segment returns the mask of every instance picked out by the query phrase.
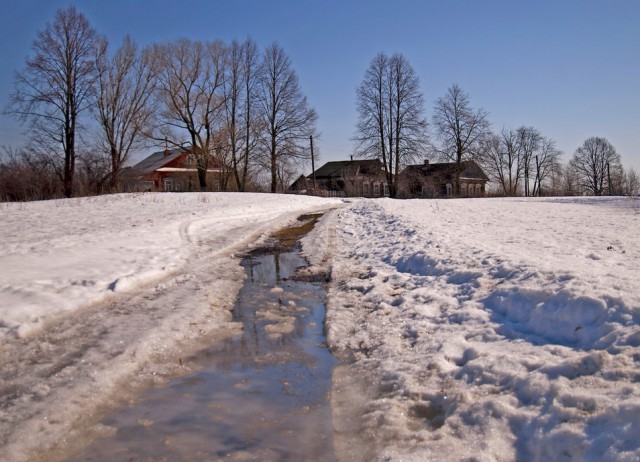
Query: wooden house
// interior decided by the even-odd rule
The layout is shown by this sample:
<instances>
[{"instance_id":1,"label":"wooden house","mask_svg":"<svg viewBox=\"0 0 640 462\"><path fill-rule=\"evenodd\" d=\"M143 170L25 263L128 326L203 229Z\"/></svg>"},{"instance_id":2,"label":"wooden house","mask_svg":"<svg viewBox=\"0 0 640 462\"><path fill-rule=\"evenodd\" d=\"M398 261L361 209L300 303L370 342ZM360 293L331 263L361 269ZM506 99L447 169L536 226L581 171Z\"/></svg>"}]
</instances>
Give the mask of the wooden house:
<instances>
[{"instance_id":1,"label":"wooden house","mask_svg":"<svg viewBox=\"0 0 640 462\"><path fill-rule=\"evenodd\" d=\"M134 191L152 191L156 192L169 191L183 192L188 191L200 191L195 157L189 149L178 148L171 150L166 150L155 152L124 172L123 173L126 178L127 189ZM207 190L219 190L220 178L224 173L218 162L209 162L214 164L207 169Z\"/></svg>"},{"instance_id":2,"label":"wooden house","mask_svg":"<svg viewBox=\"0 0 640 462\"><path fill-rule=\"evenodd\" d=\"M311 194L330 197L380 197L389 196L389 189L383 169L382 163L378 160L352 160L346 161L336 161L328 162L308 176L300 176L288 189L288 193Z\"/></svg>"},{"instance_id":3,"label":"wooden house","mask_svg":"<svg viewBox=\"0 0 640 462\"><path fill-rule=\"evenodd\" d=\"M486 188L486 183L490 180L475 161L464 161L459 164L453 163L431 163L426 159L423 164L413 165L408 166L400 173L399 182L400 197L411 198L475 197L485 196ZM459 184L459 191L457 191L457 184Z\"/></svg>"}]
</instances>

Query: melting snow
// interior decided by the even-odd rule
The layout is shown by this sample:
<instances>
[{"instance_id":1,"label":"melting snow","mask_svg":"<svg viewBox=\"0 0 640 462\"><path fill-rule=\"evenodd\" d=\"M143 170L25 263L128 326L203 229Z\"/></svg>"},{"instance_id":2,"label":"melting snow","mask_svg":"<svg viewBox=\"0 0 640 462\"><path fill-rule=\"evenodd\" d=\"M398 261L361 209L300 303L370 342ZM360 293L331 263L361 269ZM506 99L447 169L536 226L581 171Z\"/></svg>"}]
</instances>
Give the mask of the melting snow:
<instances>
[{"instance_id":1,"label":"melting snow","mask_svg":"<svg viewBox=\"0 0 640 462\"><path fill-rule=\"evenodd\" d=\"M333 270L327 317L328 344L346 362L334 373L334 415L351 422L351 427L336 426L338 454L354 460L636 460L640 459L640 243L638 239L640 217L628 199L501 199L429 201L362 200L338 210L324 220L326 232L308 237L309 256L324 248L334 247L332 260L323 262Z\"/></svg>"},{"instance_id":2,"label":"melting snow","mask_svg":"<svg viewBox=\"0 0 640 462\"><path fill-rule=\"evenodd\" d=\"M303 244L317 274L331 273L326 329L331 349L345 362L334 370L332 396L336 452L344 460L636 460L640 459L640 241L640 216L627 199L577 199L355 200L324 216ZM339 206L341 201L307 197L246 194L138 194L19 204L0 204L0 373L0 445L7 460L28 460L38 451L48 450L51 458L86 432L110 431L95 425L95 417L110 403L116 405L128 396L125 391L190 365L182 360L202 339L209 341L234 329L228 312L241 283L242 273L234 254L301 213Z\"/></svg>"},{"instance_id":3,"label":"melting snow","mask_svg":"<svg viewBox=\"0 0 640 462\"><path fill-rule=\"evenodd\" d=\"M113 431L98 424L101 413L114 406L123 405L136 391L175 373L189 371L189 354L238 329L231 321L230 311L243 279L243 270L234 254L303 213L339 205L340 201L309 197L254 194L163 194L118 195L44 202L0 204L0 388L0 443L3 461L29 461L46 454L46 460L54 460L90 437Z\"/></svg>"}]
</instances>

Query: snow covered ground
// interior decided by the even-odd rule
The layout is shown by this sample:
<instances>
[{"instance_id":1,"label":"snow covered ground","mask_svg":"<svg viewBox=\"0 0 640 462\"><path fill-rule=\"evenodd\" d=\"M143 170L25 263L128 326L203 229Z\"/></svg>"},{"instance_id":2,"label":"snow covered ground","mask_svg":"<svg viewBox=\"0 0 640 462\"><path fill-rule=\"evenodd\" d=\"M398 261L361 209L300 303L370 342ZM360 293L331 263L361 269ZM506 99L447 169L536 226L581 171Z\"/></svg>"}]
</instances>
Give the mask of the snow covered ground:
<instances>
[{"instance_id":1,"label":"snow covered ground","mask_svg":"<svg viewBox=\"0 0 640 462\"><path fill-rule=\"evenodd\" d=\"M234 253L245 250L247 246L305 213L340 206L342 201L310 197L257 194L148 194L144 193L41 202L0 204L0 452L0 459L9 461L36 460L52 460L83 439L107 430L95 425L100 412L123 403L136 391L166 376L189 369L188 354L238 328L230 322L230 312L244 273Z\"/></svg>"},{"instance_id":2,"label":"snow covered ground","mask_svg":"<svg viewBox=\"0 0 640 462\"><path fill-rule=\"evenodd\" d=\"M315 231L306 241L306 251L317 265L330 265L332 273L327 316L328 344L346 363L335 370L332 395L338 454L345 460L640 460L640 215L629 199L570 199L372 200L357 201L324 217L324 229Z\"/></svg>"},{"instance_id":3,"label":"snow covered ground","mask_svg":"<svg viewBox=\"0 0 640 462\"><path fill-rule=\"evenodd\" d=\"M361 200L343 201L298 196L219 194L138 194L19 204L0 204L0 446L5 461L54 459L84 438L114 430L95 425L103 411L123 404L140 388L190 367L189 355L203 345L237 329L228 314L243 279L236 253L303 213L341 207L325 215L304 242L304 250L317 271L331 270L326 331L332 351L344 362L334 370L332 398L336 450L340 460L639 460L640 454L640 215L630 201L623 199L578 199Z\"/></svg>"},{"instance_id":4,"label":"snow covered ground","mask_svg":"<svg viewBox=\"0 0 640 462\"><path fill-rule=\"evenodd\" d=\"M49 318L147 283L159 280L180 269L194 253L207 252L209 256L227 253L230 248L240 248L270 228L281 226L283 219L291 219L311 206L327 203L320 200L298 196L281 196L246 194L129 194L44 202L0 204L1 221L0 274L0 336L12 335L22 337L41 327Z\"/></svg>"}]
</instances>

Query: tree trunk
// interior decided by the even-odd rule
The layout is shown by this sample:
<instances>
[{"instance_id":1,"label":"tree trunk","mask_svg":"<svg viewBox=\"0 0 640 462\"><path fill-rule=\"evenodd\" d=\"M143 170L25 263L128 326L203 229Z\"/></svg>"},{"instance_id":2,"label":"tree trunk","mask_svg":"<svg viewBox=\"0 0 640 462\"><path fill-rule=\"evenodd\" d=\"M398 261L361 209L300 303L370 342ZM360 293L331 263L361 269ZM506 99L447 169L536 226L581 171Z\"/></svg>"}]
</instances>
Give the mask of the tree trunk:
<instances>
[{"instance_id":1,"label":"tree trunk","mask_svg":"<svg viewBox=\"0 0 640 462\"><path fill-rule=\"evenodd\" d=\"M276 194L277 190L277 170L276 147L276 143L275 136L272 135L271 146L271 192Z\"/></svg>"},{"instance_id":2,"label":"tree trunk","mask_svg":"<svg viewBox=\"0 0 640 462\"><path fill-rule=\"evenodd\" d=\"M111 159L112 169L111 176L109 182L109 193L116 193L118 189L118 176L119 172L118 153L115 147L111 147Z\"/></svg>"},{"instance_id":3,"label":"tree trunk","mask_svg":"<svg viewBox=\"0 0 640 462\"><path fill-rule=\"evenodd\" d=\"M198 175L199 187L201 191L207 191L207 176L208 164L207 159L205 153L200 153L197 160L197 171Z\"/></svg>"},{"instance_id":4,"label":"tree trunk","mask_svg":"<svg viewBox=\"0 0 640 462\"><path fill-rule=\"evenodd\" d=\"M72 127L68 125L66 132L65 158L63 186L63 193L65 198L70 198L73 194L73 181L75 161L74 131Z\"/></svg>"}]
</instances>

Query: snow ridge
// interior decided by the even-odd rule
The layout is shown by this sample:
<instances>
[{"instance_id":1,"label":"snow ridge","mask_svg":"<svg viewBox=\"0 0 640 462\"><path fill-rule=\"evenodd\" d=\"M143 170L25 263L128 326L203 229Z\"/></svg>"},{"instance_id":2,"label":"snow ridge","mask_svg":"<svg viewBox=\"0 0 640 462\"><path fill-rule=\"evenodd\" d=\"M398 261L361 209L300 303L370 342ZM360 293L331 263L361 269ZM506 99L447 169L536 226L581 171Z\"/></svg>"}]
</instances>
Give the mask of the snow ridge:
<instances>
[{"instance_id":1,"label":"snow ridge","mask_svg":"<svg viewBox=\"0 0 640 462\"><path fill-rule=\"evenodd\" d=\"M631 433L640 426L639 318L638 244L632 233L638 218L615 202L585 203L579 200L563 202L502 200L416 201L360 201L338 212L338 243L333 265L333 279L328 302L327 330L330 347L352 364L337 374L334 383L337 392L359 388L345 385L348 379L375 384L365 409L351 409L360 430L345 430L338 448L356 444L371 448L366 458L382 460L636 460L640 455L640 441ZM334 399L340 415L349 415L350 400L340 395ZM583 218L596 214L602 221L598 224ZM606 251L612 242L626 251ZM575 235L597 237L576 242ZM512 219L513 227L504 226L505 217Z\"/></svg>"}]
</instances>

